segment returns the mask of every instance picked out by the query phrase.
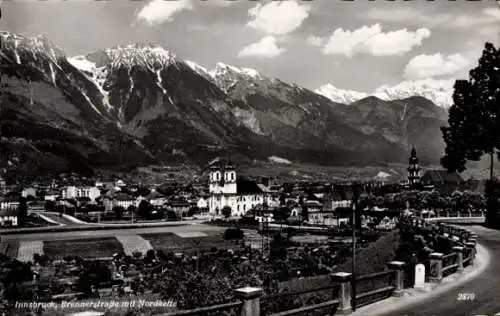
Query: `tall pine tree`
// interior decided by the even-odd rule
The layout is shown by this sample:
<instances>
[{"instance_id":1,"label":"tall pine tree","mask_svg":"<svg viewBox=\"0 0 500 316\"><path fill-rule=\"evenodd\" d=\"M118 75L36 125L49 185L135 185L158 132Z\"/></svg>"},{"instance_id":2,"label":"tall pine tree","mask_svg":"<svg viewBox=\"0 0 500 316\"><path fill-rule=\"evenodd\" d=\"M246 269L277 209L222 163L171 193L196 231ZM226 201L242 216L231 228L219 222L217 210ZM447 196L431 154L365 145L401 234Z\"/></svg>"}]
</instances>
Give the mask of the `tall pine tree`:
<instances>
[{"instance_id":1,"label":"tall pine tree","mask_svg":"<svg viewBox=\"0 0 500 316\"><path fill-rule=\"evenodd\" d=\"M493 186L494 163L495 153L500 160L500 50L496 48L490 43L486 43L481 57L478 66L470 71L468 81L462 80L456 82L454 87L453 104L449 111L448 127L442 127L443 136L446 146L445 155L441 160L442 165L449 171L465 171L467 160L478 161L485 154L489 155L490 161L490 182L488 186ZM500 222L500 217L495 203L488 203L486 223L491 227ZM493 194L496 190L488 189L486 193L489 199L497 199Z\"/></svg>"}]
</instances>

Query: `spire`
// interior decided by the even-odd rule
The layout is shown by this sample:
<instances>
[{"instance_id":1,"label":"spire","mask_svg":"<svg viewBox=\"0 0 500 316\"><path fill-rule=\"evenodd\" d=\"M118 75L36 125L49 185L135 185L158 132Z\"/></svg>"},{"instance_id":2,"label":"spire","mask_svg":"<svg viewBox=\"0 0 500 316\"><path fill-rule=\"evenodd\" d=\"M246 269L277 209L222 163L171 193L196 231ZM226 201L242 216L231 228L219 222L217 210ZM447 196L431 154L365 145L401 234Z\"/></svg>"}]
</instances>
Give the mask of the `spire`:
<instances>
[{"instance_id":1,"label":"spire","mask_svg":"<svg viewBox=\"0 0 500 316\"><path fill-rule=\"evenodd\" d=\"M407 169L408 173L408 178L409 184L413 186L414 185L418 184L420 181L420 169L418 165L419 162L416 151L415 146L412 145L412 147L409 159L409 165Z\"/></svg>"}]
</instances>

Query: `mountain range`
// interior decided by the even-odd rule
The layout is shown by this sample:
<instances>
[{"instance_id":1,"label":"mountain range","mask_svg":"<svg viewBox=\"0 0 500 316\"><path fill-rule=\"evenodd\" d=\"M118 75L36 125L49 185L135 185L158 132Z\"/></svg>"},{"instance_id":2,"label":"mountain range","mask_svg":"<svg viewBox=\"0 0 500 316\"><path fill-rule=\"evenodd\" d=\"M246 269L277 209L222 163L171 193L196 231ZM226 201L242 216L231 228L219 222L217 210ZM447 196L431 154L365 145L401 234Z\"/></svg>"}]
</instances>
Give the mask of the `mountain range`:
<instances>
[{"instance_id":1,"label":"mountain range","mask_svg":"<svg viewBox=\"0 0 500 316\"><path fill-rule=\"evenodd\" d=\"M1 71L0 100L1 145L7 159L2 159L3 168L27 175L37 175L71 170L89 174L96 168L127 168L151 164L176 164L201 165L220 155L232 156L240 161L266 160L270 157L278 157L287 161L312 163L324 165L380 165L407 160L410 145L416 145L423 163L436 163L444 151L439 129L447 120L446 110L411 90L386 89L386 97L371 96L325 88L315 91L266 76L255 70L218 63L210 70L191 61L185 60L157 45L135 44L104 49L83 56L69 57L45 36L27 37L1 31L0 67ZM444 94L444 90L436 89L434 95ZM427 87L427 97L433 87Z\"/></svg>"}]
</instances>

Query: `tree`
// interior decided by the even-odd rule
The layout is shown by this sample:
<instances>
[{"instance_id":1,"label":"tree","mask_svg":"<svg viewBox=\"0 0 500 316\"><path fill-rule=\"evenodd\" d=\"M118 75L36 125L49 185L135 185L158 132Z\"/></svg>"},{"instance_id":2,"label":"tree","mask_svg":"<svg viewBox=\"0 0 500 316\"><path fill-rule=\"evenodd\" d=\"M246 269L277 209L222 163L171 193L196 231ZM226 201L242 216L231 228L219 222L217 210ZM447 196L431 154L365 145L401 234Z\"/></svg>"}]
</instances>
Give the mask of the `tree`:
<instances>
[{"instance_id":1,"label":"tree","mask_svg":"<svg viewBox=\"0 0 500 316\"><path fill-rule=\"evenodd\" d=\"M291 212L290 208L286 207L281 207L274 210L273 211L273 219L282 224L282 222L287 220L290 216Z\"/></svg>"},{"instance_id":2,"label":"tree","mask_svg":"<svg viewBox=\"0 0 500 316\"><path fill-rule=\"evenodd\" d=\"M459 80L455 82L453 98L454 102L449 111L448 127L442 127L443 138L446 144L445 156L441 160L442 165L450 171L465 171L467 160L477 161L485 154L490 154L490 180L493 179L493 161L495 152L500 156L499 150L500 146L500 99L500 52L490 43L486 43L478 66L470 71L468 80Z\"/></svg>"},{"instance_id":3,"label":"tree","mask_svg":"<svg viewBox=\"0 0 500 316\"><path fill-rule=\"evenodd\" d=\"M231 216L232 212L232 210L230 206L224 206L222 209L222 213L225 218L227 219Z\"/></svg>"},{"instance_id":4,"label":"tree","mask_svg":"<svg viewBox=\"0 0 500 316\"><path fill-rule=\"evenodd\" d=\"M468 160L477 161L486 153L490 158L490 181L493 181L494 161L494 153L500 160L500 50L496 49L491 43L486 43L481 57L478 66L470 71L468 81L460 80L455 83L453 99L454 103L449 111L448 127L442 127L443 138L446 144L445 155L441 160L442 165L450 171L456 171L463 172L466 168L465 164ZM487 196L492 200L488 204L486 225L491 226L496 225L492 220L499 218L498 209L493 200L497 196ZM495 192L493 190L487 190L486 194Z\"/></svg>"},{"instance_id":5,"label":"tree","mask_svg":"<svg viewBox=\"0 0 500 316\"><path fill-rule=\"evenodd\" d=\"M153 209L150 203L144 200L142 201L141 201L137 210L138 215L143 218L147 218L146 219L151 217Z\"/></svg>"},{"instance_id":6,"label":"tree","mask_svg":"<svg viewBox=\"0 0 500 316\"><path fill-rule=\"evenodd\" d=\"M137 207L135 205L131 205L127 208L127 212L131 215L136 213L137 211Z\"/></svg>"},{"instance_id":7,"label":"tree","mask_svg":"<svg viewBox=\"0 0 500 316\"><path fill-rule=\"evenodd\" d=\"M301 208L301 213L302 221L307 221L308 219L308 207L304 205L302 205Z\"/></svg>"},{"instance_id":8,"label":"tree","mask_svg":"<svg viewBox=\"0 0 500 316\"><path fill-rule=\"evenodd\" d=\"M45 211L52 211L50 212L54 211L55 207L55 202L51 200L46 200L48 201L45 201L44 207Z\"/></svg>"},{"instance_id":9,"label":"tree","mask_svg":"<svg viewBox=\"0 0 500 316\"><path fill-rule=\"evenodd\" d=\"M27 202L25 198L21 198L20 200L19 209L19 217L18 215L19 226L24 226L26 221L28 209Z\"/></svg>"},{"instance_id":10,"label":"tree","mask_svg":"<svg viewBox=\"0 0 500 316\"><path fill-rule=\"evenodd\" d=\"M123 213L124 215L125 209L121 206L115 206L113 209L113 211L115 215L116 220L121 220L123 217Z\"/></svg>"},{"instance_id":11,"label":"tree","mask_svg":"<svg viewBox=\"0 0 500 316\"><path fill-rule=\"evenodd\" d=\"M286 202L286 195L283 191L280 195L279 199L281 207L282 206L284 206Z\"/></svg>"}]
</instances>

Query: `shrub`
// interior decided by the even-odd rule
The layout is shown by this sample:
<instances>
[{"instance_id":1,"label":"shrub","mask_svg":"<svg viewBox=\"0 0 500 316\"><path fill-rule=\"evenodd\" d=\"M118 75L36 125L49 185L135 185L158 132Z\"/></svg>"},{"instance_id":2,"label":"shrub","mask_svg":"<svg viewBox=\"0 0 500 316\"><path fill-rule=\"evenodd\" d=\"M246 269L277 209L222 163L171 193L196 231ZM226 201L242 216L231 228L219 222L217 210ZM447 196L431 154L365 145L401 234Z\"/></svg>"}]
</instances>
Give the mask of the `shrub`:
<instances>
[{"instance_id":1,"label":"shrub","mask_svg":"<svg viewBox=\"0 0 500 316\"><path fill-rule=\"evenodd\" d=\"M244 235L244 233L241 229L237 228L228 228L224 233L224 237L222 237L226 240L239 240L243 239Z\"/></svg>"}]
</instances>

